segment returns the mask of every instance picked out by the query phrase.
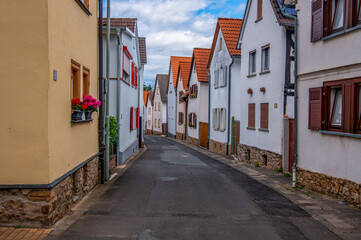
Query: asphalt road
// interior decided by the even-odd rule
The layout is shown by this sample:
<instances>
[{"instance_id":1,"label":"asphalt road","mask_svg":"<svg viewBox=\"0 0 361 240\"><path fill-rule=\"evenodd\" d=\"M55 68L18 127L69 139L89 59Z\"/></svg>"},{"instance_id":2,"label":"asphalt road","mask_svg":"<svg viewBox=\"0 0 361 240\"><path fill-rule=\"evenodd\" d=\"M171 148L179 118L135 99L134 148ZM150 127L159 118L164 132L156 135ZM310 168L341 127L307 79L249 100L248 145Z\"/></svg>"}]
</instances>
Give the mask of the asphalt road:
<instances>
[{"instance_id":1,"label":"asphalt road","mask_svg":"<svg viewBox=\"0 0 361 240\"><path fill-rule=\"evenodd\" d=\"M117 179L113 186L63 234L62 239L105 239L114 239L165 240L177 239L192 240L207 240L218 239L222 240L257 239L290 239L294 240L313 239L340 239L298 206L294 204L277 192L236 170L196 151L165 138L157 136L147 136L146 140L147 150L127 171L124 175Z\"/></svg>"}]
</instances>

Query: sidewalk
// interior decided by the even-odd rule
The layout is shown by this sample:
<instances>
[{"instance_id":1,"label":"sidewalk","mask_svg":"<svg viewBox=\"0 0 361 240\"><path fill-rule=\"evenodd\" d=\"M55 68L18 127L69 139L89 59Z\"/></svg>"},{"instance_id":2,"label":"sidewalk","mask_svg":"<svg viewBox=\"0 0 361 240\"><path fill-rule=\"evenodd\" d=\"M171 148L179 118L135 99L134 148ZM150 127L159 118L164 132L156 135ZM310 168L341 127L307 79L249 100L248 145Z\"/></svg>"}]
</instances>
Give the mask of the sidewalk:
<instances>
[{"instance_id":1,"label":"sidewalk","mask_svg":"<svg viewBox=\"0 0 361 240\"><path fill-rule=\"evenodd\" d=\"M167 138L189 147L210 157L232 167L280 193L309 213L312 217L321 222L331 231L337 234L344 239L361 239L361 211L342 202L332 199L327 196L319 194L307 189L296 189L292 188L292 182L291 177L287 177L282 173L272 171L236 161L233 156L227 156L212 152L207 149L192 145L182 140L171 138Z\"/></svg>"},{"instance_id":2,"label":"sidewalk","mask_svg":"<svg viewBox=\"0 0 361 240\"><path fill-rule=\"evenodd\" d=\"M0 240L40 240L45 238L52 230L50 229L44 229L24 228L4 227L0 227Z\"/></svg>"}]
</instances>

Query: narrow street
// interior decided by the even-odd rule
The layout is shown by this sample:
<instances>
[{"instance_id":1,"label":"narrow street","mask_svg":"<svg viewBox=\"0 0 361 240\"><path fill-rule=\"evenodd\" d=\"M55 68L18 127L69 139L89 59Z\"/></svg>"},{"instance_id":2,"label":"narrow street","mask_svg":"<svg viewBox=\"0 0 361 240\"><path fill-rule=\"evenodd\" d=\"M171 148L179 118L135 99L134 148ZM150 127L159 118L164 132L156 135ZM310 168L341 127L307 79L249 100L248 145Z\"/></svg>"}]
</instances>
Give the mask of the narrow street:
<instances>
[{"instance_id":1,"label":"narrow street","mask_svg":"<svg viewBox=\"0 0 361 240\"><path fill-rule=\"evenodd\" d=\"M302 209L277 192L240 172L201 153L163 137L153 136L146 136L147 151L129 168L125 174L118 178L105 194L92 206L62 235L61 239L146 239L153 240L160 239L165 240L172 239L201 240L220 239L224 240L241 239L340 239L319 222L314 219Z\"/></svg>"}]
</instances>

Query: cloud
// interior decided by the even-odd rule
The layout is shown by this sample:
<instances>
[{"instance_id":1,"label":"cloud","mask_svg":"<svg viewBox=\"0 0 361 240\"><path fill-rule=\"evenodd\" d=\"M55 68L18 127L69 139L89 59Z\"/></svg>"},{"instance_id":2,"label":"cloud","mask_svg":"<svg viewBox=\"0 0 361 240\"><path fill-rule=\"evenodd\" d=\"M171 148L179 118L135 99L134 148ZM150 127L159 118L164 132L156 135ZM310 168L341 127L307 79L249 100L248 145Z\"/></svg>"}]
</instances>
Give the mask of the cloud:
<instances>
[{"instance_id":1,"label":"cloud","mask_svg":"<svg viewBox=\"0 0 361 240\"><path fill-rule=\"evenodd\" d=\"M236 10L237 13L243 13L245 11L246 7L246 3L241 3Z\"/></svg>"}]
</instances>

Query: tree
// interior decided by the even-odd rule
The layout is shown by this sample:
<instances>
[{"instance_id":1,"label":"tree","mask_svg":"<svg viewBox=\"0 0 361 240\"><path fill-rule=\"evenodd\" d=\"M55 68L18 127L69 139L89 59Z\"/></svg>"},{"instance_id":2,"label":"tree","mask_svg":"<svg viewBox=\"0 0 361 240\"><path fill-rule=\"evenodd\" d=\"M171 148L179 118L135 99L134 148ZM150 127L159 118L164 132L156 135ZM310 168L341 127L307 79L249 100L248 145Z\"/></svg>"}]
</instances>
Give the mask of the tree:
<instances>
[{"instance_id":1,"label":"tree","mask_svg":"<svg viewBox=\"0 0 361 240\"><path fill-rule=\"evenodd\" d=\"M143 89L144 91L148 91L152 90L152 88L150 84L146 85L145 86L145 82L143 85Z\"/></svg>"}]
</instances>

